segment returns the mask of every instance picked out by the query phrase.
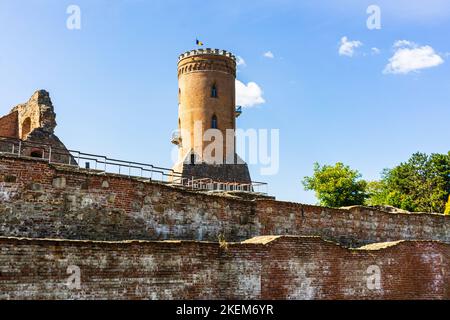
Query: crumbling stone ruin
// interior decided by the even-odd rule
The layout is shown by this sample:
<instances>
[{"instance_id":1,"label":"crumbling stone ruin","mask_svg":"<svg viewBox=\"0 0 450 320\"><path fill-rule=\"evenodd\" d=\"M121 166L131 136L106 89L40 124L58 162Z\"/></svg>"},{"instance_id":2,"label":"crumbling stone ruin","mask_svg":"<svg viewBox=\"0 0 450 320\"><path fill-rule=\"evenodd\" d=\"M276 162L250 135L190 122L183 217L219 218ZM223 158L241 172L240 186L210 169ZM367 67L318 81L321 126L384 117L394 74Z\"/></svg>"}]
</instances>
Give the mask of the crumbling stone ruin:
<instances>
[{"instance_id":1,"label":"crumbling stone ruin","mask_svg":"<svg viewBox=\"0 0 450 320\"><path fill-rule=\"evenodd\" d=\"M0 151L9 151L13 147L19 148L15 140L19 138L22 142L21 150L22 155L38 158L47 158L50 156L55 160L60 161L64 159L69 163L74 161L71 157L65 146L54 133L56 125L56 116L53 105L48 92L44 90L40 90L35 92L27 102L16 106L6 115L0 118L0 137L2 137L3 141ZM10 144L5 142L9 138ZM49 152L51 148L53 152Z\"/></svg>"}]
</instances>

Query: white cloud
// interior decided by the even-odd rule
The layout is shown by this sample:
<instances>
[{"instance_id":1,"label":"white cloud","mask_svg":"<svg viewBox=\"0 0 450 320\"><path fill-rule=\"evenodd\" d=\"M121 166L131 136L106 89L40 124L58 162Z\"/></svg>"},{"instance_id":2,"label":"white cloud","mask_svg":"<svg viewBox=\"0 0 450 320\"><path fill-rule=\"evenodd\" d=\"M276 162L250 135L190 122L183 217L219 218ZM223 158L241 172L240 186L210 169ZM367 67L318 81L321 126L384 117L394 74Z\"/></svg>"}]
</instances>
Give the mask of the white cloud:
<instances>
[{"instance_id":1,"label":"white cloud","mask_svg":"<svg viewBox=\"0 0 450 320\"><path fill-rule=\"evenodd\" d=\"M418 46L415 42L413 42L406 40L399 40L394 43L393 47L396 48L406 47L415 48Z\"/></svg>"},{"instance_id":2,"label":"white cloud","mask_svg":"<svg viewBox=\"0 0 450 320\"><path fill-rule=\"evenodd\" d=\"M238 56L237 57L237 66L241 66L245 67L247 65L245 61L242 57Z\"/></svg>"},{"instance_id":3,"label":"white cloud","mask_svg":"<svg viewBox=\"0 0 450 320\"><path fill-rule=\"evenodd\" d=\"M418 46L416 43L404 40L395 42L394 47L396 51L389 61L388 65L384 69L383 73L388 74L406 74L420 70L437 66L445 62L443 58L435 52L431 46Z\"/></svg>"},{"instance_id":4,"label":"white cloud","mask_svg":"<svg viewBox=\"0 0 450 320\"><path fill-rule=\"evenodd\" d=\"M347 56L351 57L354 55L355 49L363 45L362 42L356 40L354 41L349 41L347 37L345 36L341 38L341 40L339 50L339 55L343 56Z\"/></svg>"},{"instance_id":5,"label":"white cloud","mask_svg":"<svg viewBox=\"0 0 450 320\"><path fill-rule=\"evenodd\" d=\"M263 56L267 58L272 59L275 57L274 54L270 51L268 51L264 53Z\"/></svg>"},{"instance_id":6,"label":"white cloud","mask_svg":"<svg viewBox=\"0 0 450 320\"><path fill-rule=\"evenodd\" d=\"M236 105L244 107L253 107L257 105L266 103L263 97L263 92L261 88L254 82L250 82L246 85L240 81L236 79Z\"/></svg>"},{"instance_id":7,"label":"white cloud","mask_svg":"<svg viewBox=\"0 0 450 320\"><path fill-rule=\"evenodd\" d=\"M371 51L372 55L377 55L381 53L381 50L375 47L371 48Z\"/></svg>"}]
</instances>

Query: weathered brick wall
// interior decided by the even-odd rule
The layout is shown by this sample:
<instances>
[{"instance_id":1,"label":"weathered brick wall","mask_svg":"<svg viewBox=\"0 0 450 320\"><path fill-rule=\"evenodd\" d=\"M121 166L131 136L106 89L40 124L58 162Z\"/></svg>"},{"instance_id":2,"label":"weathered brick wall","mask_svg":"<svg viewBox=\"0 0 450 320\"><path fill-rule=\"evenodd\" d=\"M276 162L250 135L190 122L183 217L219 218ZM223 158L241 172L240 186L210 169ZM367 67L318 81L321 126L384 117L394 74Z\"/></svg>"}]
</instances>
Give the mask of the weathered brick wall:
<instances>
[{"instance_id":1,"label":"weathered brick wall","mask_svg":"<svg viewBox=\"0 0 450 320\"><path fill-rule=\"evenodd\" d=\"M18 125L18 114L17 112L13 112L9 114L2 117L0 117L0 136L13 138L17 138L18 132L17 133Z\"/></svg>"},{"instance_id":2,"label":"weathered brick wall","mask_svg":"<svg viewBox=\"0 0 450 320\"><path fill-rule=\"evenodd\" d=\"M386 245L382 248L349 250L314 237L263 237L240 243L229 243L227 250L216 243L178 242L102 242L0 238L0 299L319 299L450 299L449 263L450 245L436 242L404 242ZM80 267L80 289L68 288L68 266ZM371 277L370 266L379 268L380 286L374 286Z\"/></svg>"},{"instance_id":3,"label":"weathered brick wall","mask_svg":"<svg viewBox=\"0 0 450 320\"><path fill-rule=\"evenodd\" d=\"M216 241L221 233L230 241L240 241L259 235L293 235L318 236L349 246L378 242L413 239L436 240L450 243L450 218L442 215L426 214L395 214L377 211L366 208L357 208L350 210L341 210L270 200L260 200L252 201L187 191L156 183L114 175L97 173L51 165L43 161L0 156L0 236L102 240L146 239L150 240L173 239Z\"/></svg>"}]
</instances>

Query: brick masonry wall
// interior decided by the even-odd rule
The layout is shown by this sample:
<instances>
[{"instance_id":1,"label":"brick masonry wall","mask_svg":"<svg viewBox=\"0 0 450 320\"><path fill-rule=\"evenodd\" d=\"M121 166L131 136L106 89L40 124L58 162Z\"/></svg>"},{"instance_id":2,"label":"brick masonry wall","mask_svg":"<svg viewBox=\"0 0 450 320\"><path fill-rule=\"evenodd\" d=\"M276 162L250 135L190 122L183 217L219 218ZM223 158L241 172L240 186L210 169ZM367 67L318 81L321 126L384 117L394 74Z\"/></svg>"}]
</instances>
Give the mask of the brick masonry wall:
<instances>
[{"instance_id":1,"label":"brick masonry wall","mask_svg":"<svg viewBox=\"0 0 450 320\"><path fill-rule=\"evenodd\" d=\"M436 242L405 242L386 244L384 248L346 249L314 237L261 237L242 243L230 243L226 249L217 243L195 242L102 242L0 238L0 299L450 299L449 263L450 245ZM68 288L68 266L80 267L80 288ZM374 265L379 269L379 286L370 286L373 274L370 270Z\"/></svg>"},{"instance_id":2,"label":"brick masonry wall","mask_svg":"<svg viewBox=\"0 0 450 320\"><path fill-rule=\"evenodd\" d=\"M18 132L18 114L17 112L13 112L9 114L2 117L0 117L0 137L4 137L17 138Z\"/></svg>"},{"instance_id":3,"label":"brick masonry wall","mask_svg":"<svg viewBox=\"0 0 450 320\"><path fill-rule=\"evenodd\" d=\"M450 244L450 217L434 214L395 214L377 211L367 208L357 208L350 210L341 210L270 200L260 200L252 201L177 189L166 185L126 177L52 165L39 160L0 156L0 236L13 237L78 239L91 240L125 240L134 239L157 240L171 239L216 241L221 233L229 241L240 241L261 235L286 235L317 236L349 246L357 246L369 243L400 240L438 240Z\"/></svg>"}]
</instances>

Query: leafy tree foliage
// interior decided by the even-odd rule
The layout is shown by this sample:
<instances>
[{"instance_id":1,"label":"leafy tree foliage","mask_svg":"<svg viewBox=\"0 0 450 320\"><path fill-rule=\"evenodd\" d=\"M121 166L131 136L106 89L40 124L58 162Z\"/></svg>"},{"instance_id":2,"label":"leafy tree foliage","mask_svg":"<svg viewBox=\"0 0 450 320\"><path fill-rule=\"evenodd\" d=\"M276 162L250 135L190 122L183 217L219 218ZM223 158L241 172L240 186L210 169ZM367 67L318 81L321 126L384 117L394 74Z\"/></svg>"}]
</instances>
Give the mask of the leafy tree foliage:
<instances>
[{"instance_id":1,"label":"leafy tree foliage","mask_svg":"<svg viewBox=\"0 0 450 320\"><path fill-rule=\"evenodd\" d=\"M314 164L314 173L312 177L304 177L303 184L306 190L314 190L321 205L331 207L338 207L354 205L362 205L367 197L365 190L367 183L361 179L361 174L340 162L332 166L327 165L321 166L317 163Z\"/></svg>"},{"instance_id":2,"label":"leafy tree foliage","mask_svg":"<svg viewBox=\"0 0 450 320\"><path fill-rule=\"evenodd\" d=\"M375 205L391 205L406 210L414 212L444 212L446 202L450 194L450 151L448 155L438 154L433 154L429 156L423 153L416 153L406 162L402 163L393 169L388 169L384 170L381 181L374 183L369 183L370 188L369 190L370 196L366 204Z\"/></svg>"},{"instance_id":3,"label":"leafy tree foliage","mask_svg":"<svg viewBox=\"0 0 450 320\"><path fill-rule=\"evenodd\" d=\"M367 183L366 191L368 196L368 198L365 203L366 205L371 206L386 205L386 199L388 195L388 192L386 184L384 180L380 180L382 181L371 181Z\"/></svg>"}]
</instances>

